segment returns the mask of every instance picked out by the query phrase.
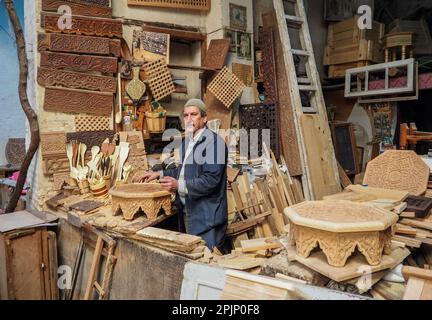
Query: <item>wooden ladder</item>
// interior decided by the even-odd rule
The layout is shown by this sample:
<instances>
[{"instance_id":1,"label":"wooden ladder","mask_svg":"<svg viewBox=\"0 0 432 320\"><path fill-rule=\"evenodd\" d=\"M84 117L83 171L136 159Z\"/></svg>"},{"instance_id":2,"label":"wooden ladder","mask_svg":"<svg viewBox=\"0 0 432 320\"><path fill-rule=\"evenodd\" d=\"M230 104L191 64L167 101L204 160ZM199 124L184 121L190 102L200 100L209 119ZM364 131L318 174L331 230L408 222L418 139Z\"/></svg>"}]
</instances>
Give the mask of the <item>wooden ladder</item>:
<instances>
[{"instance_id":1,"label":"wooden ladder","mask_svg":"<svg viewBox=\"0 0 432 320\"><path fill-rule=\"evenodd\" d=\"M327 118L327 114L319 74L317 69L303 0L273 0L280 37L283 48L283 53L289 88L289 92L300 152L300 159L303 169L302 182L306 200L320 199L325 194L340 191L339 174ZM289 30L298 30L301 48L293 48ZM306 77L297 75L295 57L299 58L304 62ZM309 101L308 105L302 106L302 95ZM317 170L325 166L330 170ZM314 136L319 139L314 143ZM311 130L316 132L309 136ZM313 152L315 146L318 152ZM305 141L305 132L308 137Z\"/></svg>"}]
</instances>

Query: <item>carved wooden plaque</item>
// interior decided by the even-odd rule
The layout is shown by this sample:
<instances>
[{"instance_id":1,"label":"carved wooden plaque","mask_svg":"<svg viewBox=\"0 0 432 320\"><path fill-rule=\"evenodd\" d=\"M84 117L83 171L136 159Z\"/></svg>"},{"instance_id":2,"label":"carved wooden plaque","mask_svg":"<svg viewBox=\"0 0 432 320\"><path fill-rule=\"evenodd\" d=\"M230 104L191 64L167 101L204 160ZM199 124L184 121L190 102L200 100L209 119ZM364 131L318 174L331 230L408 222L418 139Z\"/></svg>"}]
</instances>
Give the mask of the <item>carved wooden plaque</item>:
<instances>
[{"instance_id":1,"label":"carved wooden plaque","mask_svg":"<svg viewBox=\"0 0 432 320\"><path fill-rule=\"evenodd\" d=\"M110 130L110 125L111 117L105 116L95 116L83 115L79 115L75 117L75 130L78 131L101 131Z\"/></svg>"},{"instance_id":2,"label":"carved wooden plaque","mask_svg":"<svg viewBox=\"0 0 432 320\"><path fill-rule=\"evenodd\" d=\"M38 51L44 51L48 50L56 52L83 53L101 55L113 55L117 57L121 56L121 44L120 40L100 37L96 37L61 34L52 34L38 33Z\"/></svg>"},{"instance_id":3,"label":"carved wooden plaque","mask_svg":"<svg viewBox=\"0 0 432 320\"><path fill-rule=\"evenodd\" d=\"M60 86L75 89L82 89L106 92L117 93L117 80L112 77L100 76L63 70L40 67L38 70L38 84L45 87L54 86Z\"/></svg>"},{"instance_id":4,"label":"carved wooden plaque","mask_svg":"<svg viewBox=\"0 0 432 320\"><path fill-rule=\"evenodd\" d=\"M263 52L263 61L262 65L264 86L265 90L265 96L266 102L275 103L278 99L277 90L276 67L275 56L274 39L273 28L266 28L261 30L259 35L260 47Z\"/></svg>"},{"instance_id":5,"label":"carved wooden plaque","mask_svg":"<svg viewBox=\"0 0 432 320\"><path fill-rule=\"evenodd\" d=\"M412 195L419 196L426 192L429 177L430 169L420 157L413 151L389 150L368 163L364 178L363 183L371 187L375 187L394 190L401 190L410 192Z\"/></svg>"},{"instance_id":6,"label":"carved wooden plaque","mask_svg":"<svg viewBox=\"0 0 432 320\"><path fill-rule=\"evenodd\" d=\"M40 66L45 67L49 67L59 69L66 69L74 71L85 72L92 71L96 71L104 73L116 73L118 65L118 59L113 57L107 57L84 55L80 55L61 53L45 52L41 52L41 57Z\"/></svg>"},{"instance_id":7,"label":"carved wooden plaque","mask_svg":"<svg viewBox=\"0 0 432 320\"><path fill-rule=\"evenodd\" d=\"M251 65L235 63L233 63L232 66L232 70L233 74L237 76L246 86L251 86L253 83L253 70Z\"/></svg>"},{"instance_id":8,"label":"carved wooden plaque","mask_svg":"<svg viewBox=\"0 0 432 320\"><path fill-rule=\"evenodd\" d=\"M70 173L68 172L61 172L57 173L54 173L53 176L53 188L55 191L59 191L65 182L67 183L69 181L70 177Z\"/></svg>"},{"instance_id":9,"label":"carved wooden plaque","mask_svg":"<svg viewBox=\"0 0 432 320\"><path fill-rule=\"evenodd\" d=\"M101 146L104 140L108 138L111 142L115 133L115 132L111 130L105 130L103 131L78 132L68 133L67 132L66 139L67 143L73 140L77 140L78 142L86 144L89 150L92 146Z\"/></svg>"},{"instance_id":10,"label":"carved wooden plaque","mask_svg":"<svg viewBox=\"0 0 432 320\"><path fill-rule=\"evenodd\" d=\"M206 54L205 59L203 63L203 67L214 69L221 69L225 66L225 62L230 46L230 39L216 39L210 41L210 44Z\"/></svg>"},{"instance_id":11,"label":"carved wooden plaque","mask_svg":"<svg viewBox=\"0 0 432 320\"><path fill-rule=\"evenodd\" d=\"M225 107L230 108L236 99L239 98L242 93L245 86L234 74L225 67L224 67L212 81L208 86L208 90L213 93L215 97L223 103Z\"/></svg>"},{"instance_id":12,"label":"carved wooden plaque","mask_svg":"<svg viewBox=\"0 0 432 320\"><path fill-rule=\"evenodd\" d=\"M83 113L101 115L111 115L113 108L113 93L102 93L82 90L70 89L65 89L57 87L46 87L45 93L44 110L49 111L69 113Z\"/></svg>"},{"instance_id":13,"label":"carved wooden plaque","mask_svg":"<svg viewBox=\"0 0 432 320\"><path fill-rule=\"evenodd\" d=\"M170 36L169 34L138 30L134 30L132 44L133 56L136 61L147 62L154 61L162 59L169 65L170 41Z\"/></svg>"},{"instance_id":14,"label":"carved wooden plaque","mask_svg":"<svg viewBox=\"0 0 432 320\"><path fill-rule=\"evenodd\" d=\"M5 156L8 163L14 165L19 166L21 165L26 153L25 143L25 139L23 138L10 138L6 146L5 151Z\"/></svg>"},{"instance_id":15,"label":"carved wooden plaque","mask_svg":"<svg viewBox=\"0 0 432 320\"><path fill-rule=\"evenodd\" d=\"M144 6L153 7L170 8L174 8L191 10L195 10L210 11L211 4L211 0L127 0L128 6Z\"/></svg>"},{"instance_id":16,"label":"carved wooden plaque","mask_svg":"<svg viewBox=\"0 0 432 320\"><path fill-rule=\"evenodd\" d=\"M123 31L122 28L122 22L119 20L100 18L81 17L72 15L72 24L71 28L66 28L62 30L58 27L58 22L60 15L54 14L42 13L42 27L48 32L60 33L64 33L93 36L112 37L122 38Z\"/></svg>"},{"instance_id":17,"label":"carved wooden plaque","mask_svg":"<svg viewBox=\"0 0 432 320\"><path fill-rule=\"evenodd\" d=\"M79 1L75 0L67 0L65 1L72 2L83 2L87 4L95 4L97 5L109 7L110 5L110 0L83 0Z\"/></svg>"},{"instance_id":18,"label":"carved wooden plaque","mask_svg":"<svg viewBox=\"0 0 432 320\"><path fill-rule=\"evenodd\" d=\"M66 136L65 132L54 132L50 133L44 133L40 134L41 143L40 146L42 155L42 159L46 159L49 157L57 156L62 157L66 157Z\"/></svg>"},{"instance_id":19,"label":"carved wooden plaque","mask_svg":"<svg viewBox=\"0 0 432 320\"><path fill-rule=\"evenodd\" d=\"M60 0L42 0L42 10L50 12L57 12L58 8L63 5L66 5L70 7L74 15L86 16L108 18L112 18L112 9L108 6L109 2L108 0L98 1L106 4L103 5L97 4L98 0L94 5L89 1L72 0L68 1Z\"/></svg>"},{"instance_id":20,"label":"carved wooden plaque","mask_svg":"<svg viewBox=\"0 0 432 320\"><path fill-rule=\"evenodd\" d=\"M70 166L69 161L66 155L66 154L63 156L57 156L59 155L52 156L48 156L47 158L43 160L43 173L46 175L52 175L56 173L66 172L70 173Z\"/></svg>"},{"instance_id":21,"label":"carved wooden plaque","mask_svg":"<svg viewBox=\"0 0 432 320\"><path fill-rule=\"evenodd\" d=\"M293 106L291 105L287 75L285 71L285 66L282 43L280 41L277 22L274 13L263 14L262 18L264 27L271 27L275 31L274 35L277 87L277 91L280 122L281 132L282 153L286 161L291 175L294 176L303 175L303 170L300 158L300 154L296 129L293 113Z\"/></svg>"}]
</instances>

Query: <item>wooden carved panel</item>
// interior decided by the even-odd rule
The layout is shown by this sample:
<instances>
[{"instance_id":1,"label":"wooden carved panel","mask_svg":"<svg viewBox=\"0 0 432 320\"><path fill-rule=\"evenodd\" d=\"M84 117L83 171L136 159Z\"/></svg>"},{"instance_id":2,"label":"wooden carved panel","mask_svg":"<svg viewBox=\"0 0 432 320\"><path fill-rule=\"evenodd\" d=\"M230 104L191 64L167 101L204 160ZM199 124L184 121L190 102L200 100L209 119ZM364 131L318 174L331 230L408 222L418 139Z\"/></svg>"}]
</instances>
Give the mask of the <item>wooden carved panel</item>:
<instances>
[{"instance_id":1,"label":"wooden carved panel","mask_svg":"<svg viewBox=\"0 0 432 320\"><path fill-rule=\"evenodd\" d=\"M81 72L94 71L105 73L117 73L118 58L84 55L80 55L60 53L46 52L41 52L41 59L40 66L45 67L49 67L59 69L64 69Z\"/></svg>"},{"instance_id":2,"label":"wooden carved panel","mask_svg":"<svg viewBox=\"0 0 432 320\"><path fill-rule=\"evenodd\" d=\"M214 69L221 69L225 66L225 62L230 46L230 39L216 39L210 41L210 44L206 54L205 59L203 63L203 67Z\"/></svg>"},{"instance_id":3,"label":"wooden carved panel","mask_svg":"<svg viewBox=\"0 0 432 320\"><path fill-rule=\"evenodd\" d=\"M171 73L169 72L168 67L164 61L162 59L147 63L143 66L146 76L148 77L148 81L154 100L158 101L169 95L175 91L175 87L173 83Z\"/></svg>"},{"instance_id":4,"label":"wooden carved panel","mask_svg":"<svg viewBox=\"0 0 432 320\"><path fill-rule=\"evenodd\" d=\"M253 70L251 65L235 63L233 63L232 66L232 70L233 74L237 76L246 86L251 86L253 83Z\"/></svg>"},{"instance_id":5,"label":"wooden carved panel","mask_svg":"<svg viewBox=\"0 0 432 320\"><path fill-rule=\"evenodd\" d=\"M10 138L6 146L5 151L5 157L9 164L20 166L22 162L24 159L26 151L25 144L25 139L23 138Z\"/></svg>"},{"instance_id":6,"label":"wooden carved panel","mask_svg":"<svg viewBox=\"0 0 432 320\"><path fill-rule=\"evenodd\" d=\"M42 10L50 12L57 12L58 8L63 5L66 5L70 7L74 15L86 16L106 18L112 18L112 9L105 5L86 3L86 1L74 0L70 1L58 0L42 0ZM109 4L108 0L106 0L101 2L106 2Z\"/></svg>"},{"instance_id":7,"label":"wooden carved panel","mask_svg":"<svg viewBox=\"0 0 432 320\"><path fill-rule=\"evenodd\" d=\"M84 113L100 115L111 115L113 108L113 93L103 93L81 90L69 89L65 89L57 87L46 87L45 93L44 110L49 111L69 113Z\"/></svg>"},{"instance_id":8,"label":"wooden carved panel","mask_svg":"<svg viewBox=\"0 0 432 320\"><path fill-rule=\"evenodd\" d=\"M70 173L68 172L59 172L53 174L53 188L56 192L57 191L61 190L62 187L65 182L67 183L69 181L70 177Z\"/></svg>"},{"instance_id":9,"label":"wooden carved panel","mask_svg":"<svg viewBox=\"0 0 432 320\"><path fill-rule=\"evenodd\" d=\"M266 28L261 30L259 35L260 47L263 52L263 60L262 67L263 77L265 92L265 101L269 103L275 103L278 99L277 90L276 67L275 59L274 40L273 28Z\"/></svg>"},{"instance_id":10,"label":"wooden carved panel","mask_svg":"<svg viewBox=\"0 0 432 320\"><path fill-rule=\"evenodd\" d=\"M68 158L66 156L62 157L54 156L50 156L43 160L44 167L43 165L43 173L46 175L52 175L56 173L69 172L70 172L70 166Z\"/></svg>"},{"instance_id":11,"label":"wooden carved panel","mask_svg":"<svg viewBox=\"0 0 432 320\"><path fill-rule=\"evenodd\" d=\"M73 140L77 140L78 142L86 144L89 149L93 146L101 146L104 140L108 138L111 142L115 133L115 132L111 130L105 130L103 131L78 132L68 133L66 135L66 139L67 143Z\"/></svg>"},{"instance_id":12,"label":"wooden carved panel","mask_svg":"<svg viewBox=\"0 0 432 320\"><path fill-rule=\"evenodd\" d=\"M211 4L211 0L127 0L128 6L144 6L153 7L170 8L174 8L191 10L195 10L210 11Z\"/></svg>"},{"instance_id":13,"label":"wooden carved panel","mask_svg":"<svg viewBox=\"0 0 432 320\"><path fill-rule=\"evenodd\" d=\"M107 7L110 7L110 0L65 0L68 2L82 2L88 4L94 4Z\"/></svg>"},{"instance_id":14,"label":"wooden carved panel","mask_svg":"<svg viewBox=\"0 0 432 320\"><path fill-rule=\"evenodd\" d=\"M62 33L66 33L82 35L123 38L122 37L123 32L122 27L122 22L119 20L99 18L93 18L76 16L72 15L72 24L71 28L66 28L62 30L58 27L58 22L60 15L43 13L42 16L42 26L47 32Z\"/></svg>"},{"instance_id":15,"label":"wooden carved panel","mask_svg":"<svg viewBox=\"0 0 432 320\"><path fill-rule=\"evenodd\" d=\"M148 170L148 164L145 149L141 149L135 148L137 149L132 149L129 154L127 161L133 168L133 172L135 173L139 170Z\"/></svg>"},{"instance_id":16,"label":"wooden carved panel","mask_svg":"<svg viewBox=\"0 0 432 320\"><path fill-rule=\"evenodd\" d=\"M75 130L78 131L101 131L108 130L110 129L110 125L111 117L105 116L96 116L80 115L75 117Z\"/></svg>"},{"instance_id":17,"label":"wooden carved panel","mask_svg":"<svg viewBox=\"0 0 432 320\"><path fill-rule=\"evenodd\" d=\"M303 175L303 170L300 158L300 153L299 149L295 122L294 119L293 106L291 105L287 75L285 71L285 64L283 54L283 48L279 36L278 27L274 13L263 14L262 19L265 28L273 28L274 32L275 56L276 67L277 89L280 125L281 130L280 131L282 146L282 153L286 161L291 175L294 176Z\"/></svg>"},{"instance_id":18,"label":"wooden carved panel","mask_svg":"<svg viewBox=\"0 0 432 320\"><path fill-rule=\"evenodd\" d=\"M208 91L214 94L214 96L224 104L228 108L230 108L236 99L240 97L242 93L245 86L234 74L225 67L218 73L218 74L211 82L208 87Z\"/></svg>"},{"instance_id":19,"label":"wooden carved panel","mask_svg":"<svg viewBox=\"0 0 432 320\"><path fill-rule=\"evenodd\" d=\"M416 196L420 196L426 191L429 177L430 169L420 157L413 151L407 151L389 150L383 154L368 163L364 177L363 184L373 187L395 190L400 190L407 191Z\"/></svg>"},{"instance_id":20,"label":"wooden carved panel","mask_svg":"<svg viewBox=\"0 0 432 320\"><path fill-rule=\"evenodd\" d=\"M41 143L40 146L42 155L42 159L46 159L49 157L56 157L54 156L62 157L66 157L66 136L64 132L53 132L51 133L44 133L40 134Z\"/></svg>"},{"instance_id":21,"label":"wooden carved panel","mask_svg":"<svg viewBox=\"0 0 432 320\"><path fill-rule=\"evenodd\" d=\"M100 76L82 73L40 67L38 70L38 84L45 87L52 86L60 86L75 89L82 89L106 92L117 93L117 80L112 77Z\"/></svg>"},{"instance_id":22,"label":"wooden carved panel","mask_svg":"<svg viewBox=\"0 0 432 320\"><path fill-rule=\"evenodd\" d=\"M96 37L60 34L50 34L40 33L38 36L38 51L44 51L48 50L57 52L83 53L101 55L113 55L119 57L121 54L121 40Z\"/></svg>"}]
</instances>

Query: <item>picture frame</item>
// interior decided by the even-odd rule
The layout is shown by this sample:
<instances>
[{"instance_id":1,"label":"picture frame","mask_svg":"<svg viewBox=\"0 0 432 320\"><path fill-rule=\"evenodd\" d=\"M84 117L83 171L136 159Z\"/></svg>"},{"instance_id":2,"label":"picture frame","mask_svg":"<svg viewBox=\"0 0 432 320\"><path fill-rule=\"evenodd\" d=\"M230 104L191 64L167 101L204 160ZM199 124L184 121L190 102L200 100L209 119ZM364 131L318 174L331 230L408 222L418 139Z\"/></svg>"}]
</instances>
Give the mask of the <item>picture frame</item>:
<instances>
[{"instance_id":1,"label":"picture frame","mask_svg":"<svg viewBox=\"0 0 432 320\"><path fill-rule=\"evenodd\" d=\"M230 19L230 27L237 30L246 31L247 27L247 8L245 7L230 3L229 11Z\"/></svg>"},{"instance_id":2,"label":"picture frame","mask_svg":"<svg viewBox=\"0 0 432 320\"><path fill-rule=\"evenodd\" d=\"M223 37L227 39L230 39L230 47L229 52L234 53L236 53L236 49L237 45L236 40L236 31L228 28L224 28L224 33Z\"/></svg>"},{"instance_id":3,"label":"picture frame","mask_svg":"<svg viewBox=\"0 0 432 320\"><path fill-rule=\"evenodd\" d=\"M241 59L252 60L252 37L250 33L242 32L236 32L236 45L237 57Z\"/></svg>"}]
</instances>

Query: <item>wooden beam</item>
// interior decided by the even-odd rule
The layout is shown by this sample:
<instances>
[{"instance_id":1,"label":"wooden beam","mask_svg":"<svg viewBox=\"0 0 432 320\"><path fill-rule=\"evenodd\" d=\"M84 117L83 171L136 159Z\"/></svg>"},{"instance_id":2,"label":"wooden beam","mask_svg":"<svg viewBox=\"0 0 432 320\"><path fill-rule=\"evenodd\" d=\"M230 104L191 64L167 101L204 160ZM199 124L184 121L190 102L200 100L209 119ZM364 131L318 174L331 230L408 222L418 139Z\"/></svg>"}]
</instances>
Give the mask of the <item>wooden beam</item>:
<instances>
[{"instance_id":1,"label":"wooden beam","mask_svg":"<svg viewBox=\"0 0 432 320\"><path fill-rule=\"evenodd\" d=\"M87 3L90 1L71 0L67 1L61 0L42 0L42 10L50 12L57 12L58 8L63 5L66 5L70 7L73 15L89 16L93 17L110 18L112 17L112 9L108 6L101 5L93 3Z\"/></svg>"},{"instance_id":2,"label":"wooden beam","mask_svg":"<svg viewBox=\"0 0 432 320\"><path fill-rule=\"evenodd\" d=\"M118 58L86 55L80 55L60 53L46 52L41 52L41 57L40 66L45 67L49 67L59 69L66 69L79 72L96 71L104 73L116 73L118 65Z\"/></svg>"},{"instance_id":3,"label":"wooden beam","mask_svg":"<svg viewBox=\"0 0 432 320\"><path fill-rule=\"evenodd\" d=\"M201 33L190 31L179 30L167 28L153 26L147 25L143 25L142 27L143 31L147 31L152 32L169 34L172 40L173 39L181 40L202 41L206 41L207 37L206 35Z\"/></svg>"},{"instance_id":4,"label":"wooden beam","mask_svg":"<svg viewBox=\"0 0 432 320\"><path fill-rule=\"evenodd\" d=\"M49 111L71 113L84 113L100 115L109 115L112 113L113 105L113 93L102 93L82 90L68 89L57 87L46 87L45 93L44 110Z\"/></svg>"},{"instance_id":5,"label":"wooden beam","mask_svg":"<svg viewBox=\"0 0 432 320\"><path fill-rule=\"evenodd\" d=\"M117 57L121 57L121 44L120 40L100 37L81 36L77 35L55 34L40 33L38 36L38 51L44 51L48 50L57 52L81 53L103 55L112 55Z\"/></svg>"},{"instance_id":6,"label":"wooden beam","mask_svg":"<svg viewBox=\"0 0 432 320\"><path fill-rule=\"evenodd\" d=\"M100 18L94 18L72 15L72 24L71 28L66 28L62 30L59 28L58 23L60 15L56 14L44 13L43 11L41 21L41 26L48 32L73 34L95 36L122 38L123 32L123 26L121 21L119 20Z\"/></svg>"}]
</instances>

